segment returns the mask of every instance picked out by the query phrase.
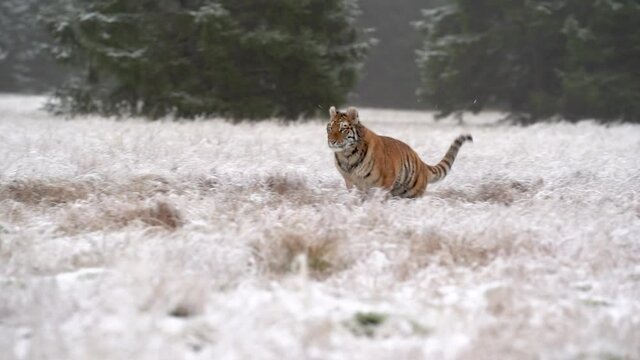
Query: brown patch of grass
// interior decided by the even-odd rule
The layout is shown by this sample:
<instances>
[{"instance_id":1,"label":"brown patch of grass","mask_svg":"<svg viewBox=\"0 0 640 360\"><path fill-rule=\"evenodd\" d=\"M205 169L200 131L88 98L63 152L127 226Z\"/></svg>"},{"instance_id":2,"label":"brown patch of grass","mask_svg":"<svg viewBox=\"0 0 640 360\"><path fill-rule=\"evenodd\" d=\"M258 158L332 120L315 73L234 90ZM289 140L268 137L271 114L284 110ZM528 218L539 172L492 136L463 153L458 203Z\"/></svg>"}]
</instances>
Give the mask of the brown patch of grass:
<instances>
[{"instance_id":1,"label":"brown patch of grass","mask_svg":"<svg viewBox=\"0 0 640 360\"><path fill-rule=\"evenodd\" d=\"M471 267L486 266L495 259L502 256L510 256L514 254L523 252L532 253L546 251L544 247L531 241L528 234L515 232L494 232L490 231L461 235L448 235L433 231L423 233L407 232L402 240L408 248L408 255L397 265L396 274L400 279L406 279L420 269L432 264L453 264L459 266L467 266Z\"/></svg>"},{"instance_id":2,"label":"brown patch of grass","mask_svg":"<svg viewBox=\"0 0 640 360\"><path fill-rule=\"evenodd\" d=\"M499 238L483 238L482 235L478 235L467 237L458 237L451 240L443 246L443 253L442 262L468 266L484 266L500 255L507 255L514 252L514 242L518 239L514 234L504 235Z\"/></svg>"},{"instance_id":3,"label":"brown patch of grass","mask_svg":"<svg viewBox=\"0 0 640 360\"><path fill-rule=\"evenodd\" d=\"M144 175L135 177L124 183L78 181L59 179L37 180L16 180L0 185L0 198L13 200L28 205L39 205L52 206L69 203L79 200L87 199L92 195L116 196L126 198L146 199L158 194L165 194L170 192L179 193L179 188L174 186L165 178L155 175Z\"/></svg>"},{"instance_id":4,"label":"brown patch of grass","mask_svg":"<svg viewBox=\"0 0 640 360\"><path fill-rule=\"evenodd\" d=\"M341 250L339 244L347 238L335 232L316 232L299 228L278 228L267 231L263 239L254 244L255 253L259 263L267 272L277 275L281 275L298 271L305 272L315 278L324 278L344 268L346 264L345 255ZM308 228L313 229L314 225Z\"/></svg>"},{"instance_id":5,"label":"brown patch of grass","mask_svg":"<svg viewBox=\"0 0 640 360\"><path fill-rule=\"evenodd\" d=\"M298 193L302 191L308 191L309 189L306 184L302 179L289 176L285 175L269 175L264 181L264 186L268 191L276 193L280 195L285 195L293 193Z\"/></svg>"},{"instance_id":6,"label":"brown patch of grass","mask_svg":"<svg viewBox=\"0 0 640 360\"><path fill-rule=\"evenodd\" d=\"M130 212L125 212L125 219L138 219L147 224L153 226L160 226L170 230L174 230L183 225L183 221L181 213L172 205L164 201L160 201L149 207L134 210Z\"/></svg>"},{"instance_id":7,"label":"brown patch of grass","mask_svg":"<svg viewBox=\"0 0 640 360\"><path fill-rule=\"evenodd\" d=\"M402 242L404 242L408 248L408 254L407 258L400 262L396 270L396 276L402 280L408 279L419 269L425 267L434 261L434 255L443 249L443 245L448 240L442 235L434 231L430 231L422 234L417 233L413 231L405 231L402 237Z\"/></svg>"},{"instance_id":8,"label":"brown patch of grass","mask_svg":"<svg viewBox=\"0 0 640 360\"><path fill-rule=\"evenodd\" d=\"M325 201L324 198L317 193L317 189L310 187L305 179L301 177L283 174L277 174L273 175L270 175L261 182L261 190L277 195L272 199L277 203L283 202L288 202L295 205L306 205L313 204Z\"/></svg>"},{"instance_id":9,"label":"brown patch of grass","mask_svg":"<svg viewBox=\"0 0 640 360\"><path fill-rule=\"evenodd\" d=\"M135 177L126 183L113 189L111 193L115 195L120 194L124 194L130 196L135 196L141 199L152 197L153 195L160 194L165 194L171 191L175 192L179 189L176 187L172 187L169 181L165 178L160 176L150 174Z\"/></svg>"},{"instance_id":10,"label":"brown patch of grass","mask_svg":"<svg viewBox=\"0 0 640 360\"><path fill-rule=\"evenodd\" d=\"M433 193L442 198L450 198L467 202L484 202L497 203L506 205L510 205L519 200L533 195L544 184L541 179L535 182L523 182L514 180L500 181L494 181L480 184L479 186L468 191L453 189L446 189Z\"/></svg>"},{"instance_id":11,"label":"brown patch of grass","mask_svg":"<svg viewBox=\"0 0 640 360\"><path fill-rule=\"evenodd\" d=\"M57 230L69 234L77 234L83 232L120 229L135 223L143 223L153 227L157 227L169 230L174 230L180 227L184 224L184 219L180 211L171 204L165 201L158 201L151 205L128 205L116 206L107 210L98 212L92 211L67 211Z\"/></svg>"},{"instance_id":12,"label":"brown patch of grass","mask_svg":"<svg viewBox=\"0 0 640 360\"><path fill-rule=\"evenodd\" d=\"M90 188L87 183L66 181L62 180L47 182L39 180L15 180L4 185L0 185L0 198L13 200L19 202L31 205L39 204L56 205L75 201L81 199L87 198L90 192Z\"/></svg>"}]
</instances>

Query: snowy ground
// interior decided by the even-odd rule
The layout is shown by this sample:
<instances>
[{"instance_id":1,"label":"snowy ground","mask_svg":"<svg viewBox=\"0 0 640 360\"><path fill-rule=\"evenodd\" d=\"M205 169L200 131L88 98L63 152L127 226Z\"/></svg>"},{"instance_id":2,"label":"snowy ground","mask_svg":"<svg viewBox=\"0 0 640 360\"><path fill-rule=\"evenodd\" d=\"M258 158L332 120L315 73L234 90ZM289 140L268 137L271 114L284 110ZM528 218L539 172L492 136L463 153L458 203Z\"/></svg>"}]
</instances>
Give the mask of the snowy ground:
<instances>
[{"instance_id":1,"label":"snowy ground","mask_svg":"<svg viewBox=\"0 0 640 360\"><path fill-rule=\"evenodd\" d=\"M361 110L362 121L375 131L405 140L429 163L437 162L457 134L470 131L476 143L464 145L448 179L428 188L428 196L417 200L386 200L381 196L366 197L345 191L325 141L324 121L285 126L273 122L234 125L220 121L174 123L51 118L38 110L40 98L0 97L0 359L534 359L640 359L640 125L552 124L518 127L492 124L498 115L484 114L461 126L451 121L434 123L429 113Z\"/></svg>"}]
</instances>

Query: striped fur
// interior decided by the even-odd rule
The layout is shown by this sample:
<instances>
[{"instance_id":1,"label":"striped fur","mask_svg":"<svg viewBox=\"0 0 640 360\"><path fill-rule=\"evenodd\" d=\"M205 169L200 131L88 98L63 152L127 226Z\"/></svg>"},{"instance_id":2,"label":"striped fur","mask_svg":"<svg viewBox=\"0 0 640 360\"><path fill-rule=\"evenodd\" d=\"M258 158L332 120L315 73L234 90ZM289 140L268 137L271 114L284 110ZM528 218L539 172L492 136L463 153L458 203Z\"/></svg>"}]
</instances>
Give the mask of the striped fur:
<instances>
[{"instance_id":1,"label":"striped fur","mask_svg":"<svg viewBox=\"0 0 640 360\"><path fill-rule=\"evenodd\" d=\"M460 148L465 141L474 141L470 135L461 135L456 138L441 161L434 166L425 164L416 153L407 144L392 138L378 135L360 123L357 110L351 106L346 112L337 112L334 106L330 108L330 120L327 125L328 145L334 152L335 164L345 181L347 188L355 187L364 191L375 187L387 189L394 196L409 198L414 198L423 195L428 184L441 180L448 174Z\"/></svg>"}]
</instances>

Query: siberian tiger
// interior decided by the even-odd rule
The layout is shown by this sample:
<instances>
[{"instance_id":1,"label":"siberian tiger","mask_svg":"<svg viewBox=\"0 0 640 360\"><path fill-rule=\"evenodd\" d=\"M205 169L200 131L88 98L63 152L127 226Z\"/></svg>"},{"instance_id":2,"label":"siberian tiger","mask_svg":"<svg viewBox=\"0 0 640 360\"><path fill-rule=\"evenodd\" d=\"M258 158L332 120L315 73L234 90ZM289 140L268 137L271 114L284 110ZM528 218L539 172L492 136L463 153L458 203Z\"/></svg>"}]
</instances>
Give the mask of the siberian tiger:
<instances>
[{"instance_id":1,"label":"siberian tiger","mask_svg":"<svg viewBox=\"0 0 640 360\"><path fill-rule=\"evenodd\" d=\"M363 191L376 187L386 189L394 196L409 198L414 198L423 195L428 183L432 183L443 179L448 173L462 144L466 141L474 141L470 135L461 135L457 137L450 147L443 159L435 166L426 165L416 153L406 144L393 138L378 135L364 126L359 119L358 111L354 107L349 107L346 112L337 111L333 105L330 109L330 120L327 125L328 145L334 152L335 164L344 179L348 189L354 186Z\"/></svg>"}]
</instances>

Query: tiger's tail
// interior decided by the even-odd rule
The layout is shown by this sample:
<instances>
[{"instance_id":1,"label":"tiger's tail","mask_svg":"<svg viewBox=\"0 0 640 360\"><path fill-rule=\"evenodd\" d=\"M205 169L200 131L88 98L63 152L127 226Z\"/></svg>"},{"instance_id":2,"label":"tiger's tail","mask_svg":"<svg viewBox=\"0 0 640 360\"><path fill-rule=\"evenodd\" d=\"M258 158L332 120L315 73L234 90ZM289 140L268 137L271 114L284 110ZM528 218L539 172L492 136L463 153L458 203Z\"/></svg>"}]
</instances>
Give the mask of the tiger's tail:
<instances>
[{"instance_id":1,"label":"tiger's tail","mask_svg":"<svg viewBox=\"0 0 640 360\"><path fill-rule=\"evenodd\" d=\"M433 166L427 165L427 167L430 172L429 183L431 183L439 181L446 177L451 168L452 165L455 160L459 150L463 143L467 141L473 142L472 136L468 134L464 134L457 137L451 145L444 157L437 165Z\"/></svg>"}]
</instances>

